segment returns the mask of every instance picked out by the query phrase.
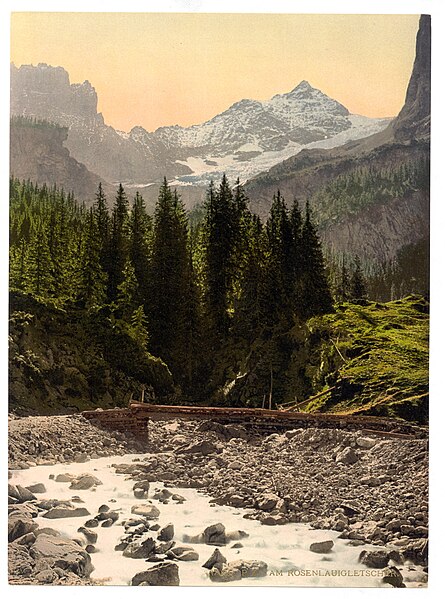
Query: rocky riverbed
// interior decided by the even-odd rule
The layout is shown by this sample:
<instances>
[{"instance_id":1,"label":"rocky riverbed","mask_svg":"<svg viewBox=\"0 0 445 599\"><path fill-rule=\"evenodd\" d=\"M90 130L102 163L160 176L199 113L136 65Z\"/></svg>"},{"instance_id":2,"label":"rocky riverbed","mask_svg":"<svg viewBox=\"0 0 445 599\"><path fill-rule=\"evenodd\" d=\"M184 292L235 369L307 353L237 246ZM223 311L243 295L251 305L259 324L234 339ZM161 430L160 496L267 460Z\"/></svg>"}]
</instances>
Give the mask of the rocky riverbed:
<instances>
[{"instance_id":1,"label":"rocky riverbed","mask_svg":"<svg viewBox=\"0 0 445 599\"><path fill-rule=\"evenodd\" d=\"M243 584L245 578L249 584L284 584L302 585L301 571L308 569L319 573L305 578L312 585L341 586L341 579L324 578L319 568L364 572L376 569L378 575L358 575L345 586L425 586L427 581L428 489L427 441L421 440L380 439L377 435L333 429L299 429L280 434L253 434L241 426L223 425L206 421L176 420L149 422L147 443L143 446L123 434L101 431L80 416L11 418L9 424L9 461L11 478L9 492L9 557L10 581L14 583L67 584L106 584L109 544L104 542L106 535L113 535L113 555L137 566L130 568L132 575L118 584ZM212 533L223 542L208 543ZM211 556L216 545L221 555ZM202 567L210 558L210 568Z\"/></svg>"}]
</instances>

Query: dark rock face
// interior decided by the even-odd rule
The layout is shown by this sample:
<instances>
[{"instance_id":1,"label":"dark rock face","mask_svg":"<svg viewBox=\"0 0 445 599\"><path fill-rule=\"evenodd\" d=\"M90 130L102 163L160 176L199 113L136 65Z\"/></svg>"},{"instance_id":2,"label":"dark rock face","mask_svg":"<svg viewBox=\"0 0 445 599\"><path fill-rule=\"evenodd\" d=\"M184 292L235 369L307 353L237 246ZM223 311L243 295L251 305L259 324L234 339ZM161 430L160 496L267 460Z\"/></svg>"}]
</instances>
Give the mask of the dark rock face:
<instances>
[{"instance_id":1,"label":"dark rock face","mask_svg":"<svg viewBox=\"0 0 445 599\"><path fill-rule=\"evenodd\" d=\"M414 134L415 138L423 137L430 138L431 92L431 15L421 15L416 44L416 57L411 78L408 87L404 106L392 125L396 140L411 140Z\"/></svg>"}]
</instances>

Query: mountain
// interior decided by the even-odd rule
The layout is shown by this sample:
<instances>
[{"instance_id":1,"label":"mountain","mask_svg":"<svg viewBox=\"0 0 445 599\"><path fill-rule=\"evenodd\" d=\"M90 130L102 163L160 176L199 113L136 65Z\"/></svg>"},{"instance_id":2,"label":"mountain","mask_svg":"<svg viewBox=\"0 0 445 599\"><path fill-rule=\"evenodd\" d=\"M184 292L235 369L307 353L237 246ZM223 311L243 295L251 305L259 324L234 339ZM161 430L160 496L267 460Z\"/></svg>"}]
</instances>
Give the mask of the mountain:
<instances>
[{"instance_id":1,"label":"mountain","mask_svg":"<svg viewBox=\"0 0 445 599\"><path fill-rule=\"evenodd\" d=\"M383 130L371 136L330 149L306 149L251 179L245 186L253 209L263 217L268 214L274 193L279 189L289 203L296 199L302 204L308 200L319 224L320 233L325 245L335 253L357 254L367 261L381 261L394 259L401 248L429 238L429 163L430 141L430 16L421 15L416 43L416 55L404 105L398 116Z\"/></svg>"},{"instance_id":2,"label":"mountain","mask_svg":"<svg viewBox=\"0 0 445 599\"><path fill-rule=\"evenodd\" d=\"M21 180L30 180L41 185L63 187L66 192L73 192L76 199L90 205L94 199L101 178L87 169L85 165L74 159L64 144L68 136L68 129L45 121L37 121L24 117L16 117L11 119L10 128L10 171L11 175ZM102 180L105 193L112 194L114 189Z\"/></svg>"},{"instance_id":3,"label":"mountain","mask_svg":"<svg viewBox=\"0 0 445 599\"><path fill-rule=\"evenodd\" d=\"M245 180L308 147L332 147L380 130L387 125L388 119L374 119L352 114L342 105L311 86L307 81L303 81L288 93L276 95L266 102L243 99L206 122L188 127L172 126L159 128L152 133L137 125L128 133L118 131L105 124L102 114L97 112L97 93L88 81L81 84L70 84L68 73L61 67L54 67L41 63L36 66L24 65L18 68L11 64L11 114L44 118L68 128L68 136L65 144L72 156L110 183L122 182L128 186L143 187L159 182L164 175L177 186L205 186L213 178L218 180L224 171L231 180L239 177Z\"/></svg>"}]
</instances>

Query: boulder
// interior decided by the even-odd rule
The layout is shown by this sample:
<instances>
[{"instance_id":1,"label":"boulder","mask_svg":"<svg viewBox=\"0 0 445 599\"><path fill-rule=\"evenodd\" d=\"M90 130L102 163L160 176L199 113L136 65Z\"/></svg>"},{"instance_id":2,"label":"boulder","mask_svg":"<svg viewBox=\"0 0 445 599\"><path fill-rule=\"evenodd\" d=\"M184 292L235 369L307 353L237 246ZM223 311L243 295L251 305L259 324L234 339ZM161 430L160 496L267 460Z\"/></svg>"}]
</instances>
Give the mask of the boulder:
<instances>
[{"instance_id":1,"label":"boulder","mask_svg":"<svg viewBox=\"0 0 445 599\"><path fill-rule=\"evenodd\" d=\"M356 441L357 446L364 449L370 449L376 445L377 440L369 437L358 437Z\"/></svg>"},{"instance_id":2,"label":"boulder","mask_svg":"<svg viewBox=\"0 0 445 599\"><path fill-rule=\"evenodd\" d=\"M97 542L98 534L84 526L82 526L77 529L77 532L79 532L83 534L88 542L89 543L93 544Z\"/></svg>"},{"instance_id":3,"label":"boulder","mask_svg":"<svg viewBox=\"0 0 445 599\"><path fill-rule=\"evenodd\" d=\"M16 485L16 489L19 496L19 501L22 502L31 501L36 500L36 499L35 495L26 488L20 485Z\"/></svg>"},{"instance_id":4,"label":"boulder","mask_svg":"<svg viewBox=\"0 0 445 599\"><path fill-rule=\"evenodd\" d=\"M62 474L58 474L54 480L56 481L54 482L71 482L76 479L76 476L68 473L60 473Z\"/></svg>"},{"instance_id":5,"label":"boulder","mask_svg":"<svg viewBox=\"0 0 445 599\"><path fill-rule=\"evenodd\" d=\"M15 543L10 543L8 546L8 573L10 577L17 577L24 578L28 577L33 573L34 561L31 556L30 557L28 548L18 545Z\"/></svg>"},{"instance_id":6,"label":"boulder","mask_svg":"<svg viewBox=\"0 0 445 599\"><path fill-rule=\"evenodd\" d=\"M108 505L104 504L102 504L98 509L98 513L102 514L110 511L110 507Z\"/></svg>"},{"instance_id":7,"label":"boulder","mask_svg":"<svg viewBox=\"0 0 445 599\"><path fill-rule=\"evenodd\" d=\"M169 490L164 488L153 495L153 499L161 501L165 501L171 498L173 495Z\"/></svg>"},{"instance_id":8,"label":"boulder","mask_svg":"<svg viewBox=\"0 0 445 599\"><path fill-rule=\"evenodd\" d=\"M138 586L143 583L148 586L179 586L179 569L177 564L171 563L160 563L145 571L137 573L131 580L131 586Z\"/></svg>"},{"instance_id":9,"label":"boulder","mask_svg":"<svg viewBox=\"0 0 445 599\"><path fill-rule=\"evenodd\" d=\"M147 499L148 495L148 491L147 491L142 488L137 487L133 489L134 497L137 499Z\"/></svg>"},{"instance_id":10,"label":"boulder","mask_svg":"<svg viewBox=\"0 0 445 599\"><path fill-rule=\"evenodd\" d=\"M234 568L238 569L241 573L241 578L256 577L261 577L266 576L268 567L264 561L256 560L236 560L238 561L229 562L227 566L229 568Z\"/></svg>"},{"instance_id":11,"label":"boulder","mask_svg":"<svg viewBox=\"0 0 445 599\"><path fill-rule=\"evenodd\" d=\"M214 545L221 546L226 544L225 527L222 523L217 523L207 527L202 534L203 536L203 542L210 545Z\"/></svg>"},{"instance_id":12,"label":"boulder","mask_svg":"<svg viewBox=\"0 0 445 599\"><path fill-rule=\"evenodd\" d=\"M250 535L244 531L240 530L236 530L234 531L230 531L225 533L226 541L226 543L230 541L237 541L248 537Z\"/></svg>"},{"instance_id":13,"label":"boulder","mask_svg":"<svg viewBox=\"0 0 445 599\"><path fill-rule=\"evenodd\" d=\"M66 571L72 572L80 576L88 576L93 570L89 554L73 540L64 539L60 537L55 537L51 535L41 534L37 538L30 550L31 557L36 560L43 559L47 562Z\"/></svg>"},{"instance_id":14,"label":"boulder","mask_svg":"<svg viewBox=\"0 0 445 599\"><path fill-rule=\"evenodd\" d=\"M149 557L149 555L153 553L155 548L155 540L149 537L144 540L140 541L141 540L134 541L128 544L128 545L123 552L123 556L126 557L136 559L145 559Z\"/></svg>"},{"instance_id":15,"label":"boulder","mask_svg":"<svg viewBox=\"0 0 445 599\"><path fill-rule=\"evenodd\" d=\"M207 561L201 566L210 570L214 567L217 567L220 571L223 566L223 564L227 564L227 560L222 554L218 548L216 548L211 555L207 560Z\"/></svg>"},{"instance_id":16,"label":"boulder","mask_svg":"<svg viewBox=\"0 0 445 599\"><path fill-rule=\"evenodd\" d=\"M159 509L155 506L149 503L144 504L140 504L134 505L131 509L131 513L134 514L143 516L148 519L155 519L159 517L160 513Z\"/></svg>"},{"instance_id":17,"label":"boulder","mask_svg":"<svg viewBox=\"0 0 445 599\"><path fill-rule=\"evenodd\" d=\"M216 566L211 569L209 573L210 580L213 582L223 583L236 581L241 580L242 577L240 569L235 568L225 565L220 569Z\"/></svg>"},{"instance_id":18,"label":"boulder","mask_svg":"<svg viewBox=\"0 0 445 599\"><path fill-rule=\"evenodd\" d=\"M78 517L83 517L91 514L86 508L82 507L77 507L70 505L68 506L59 506L52 508L45 513L42 517L49 519L65 518Z\"/></svg>"},{"instance_id":19,"label":"boulder","mask_svg":"<svg viewBox=\"0 0 445 599\"><path fill-rule=\"evenodd\" d=\"M29 533L34 532L38 528L38 524L33 521L31 517L20 515L22 514L13 514L8 517L8 541L11 542Z\"/></svg>"},{"instance_id":20,"label":"boulder","mask_svg":"<svg viewBox=\"0 0 445 599\"><path fill-rule=\"evenodd\" d=\"M309 548L311 552L322 554L329 553L333 547L335 543L331 540L325 540L327 541L316 542L312 543Z\"/></svg>"},{"instance_id":21,"label":"boulder","mask_svg":"<svg viewBox=\"0 0 445 599\"><path fill-rule=\"evenodd\" d=\"M257 498L256 503L256 507L263 511L269 512L273 510L276 506L280 499L276 494L272 493L264 493Z\"/></svg>"},{"instance_id":22,"label":"boulder","mask_svg":"<svg viewBox=\"0 0 445 599\"><path fill-rule=\"evenodd\" d=\"M342 463L346 465L351 465L355 463L359 460L359 457L355 451L351 447L347 447L338 453L336 457L336 463Z\"/></svg>"},{"instance_id":23,"label":"boulder","mask_svg":"<svg viewBox=\"0 0 445 599\"><path fill-rule=\"evenodd\" d=\"M30 485L26 487L31 493L36 494L44 493L46 492L46 488L44 484L42 483L35 483L37 484Z\"/></svg>"},{"instance_id":24,"label":"boulder","mask_svg":"<svg viewBox=\"0 0 445 599\"><path fill-rule=\"evenodd\" d=\"M102 484L102 482L96 477L92 475L88 474L84 474L72 481L69 488L75 490L87 490L91 488Z\"/></svg>"},{"instance_id":25,"label":"boulder","mask_svg":"<svg viewBox=\"0 0 445 599\"><path fill-rule=\"evenodd\" d=\"M108 519L103 520L101 524L101 527L110 527L112 526L114 522L111 518L106 518Z\"/></svg>"},{"instance_id":26,"label":"boulder","mask_svg":"<svg viewBox=\"0 0 445 599\"><path fill-rule=\"evenodd\" d=\"M94 519L90 519L85 522L84 526L88 528L94 528L99 526L99 523L97 519L93 518Z\"/></svg>"},{"instance_id":27,"label":"boulder","mask_svg":"<svg viewBox=\"0 0 445 599\"><path fill-rule=\"evenodd\" d=\"M167 557L178 560L183 561L195 561L199 559L199 555L192 547L184 546L177 546L170 549L166 552Z\"/></svg>"},{"instance_id":28,"label":"boulder","mask_svg":"<svg viewBox=\"0 0 445 599\"><path fill-rule=\"evenodd\" d=\"M159 531L158 537L157 537L159 541L162 541L167 542L172 540L174 536L174 527L173 523L170 523L166 525Z\"/></svg>"},{"instance_id":29,"label":"boulder","mask_svg":"<svg viewBox=\"0 0 445 599\"><path fill-rule=\"evenodd\" d=\"M47 568L38 572L35 576L36 580L41 583L44 584L52 584L58 577L57 573L52 569L51 568Z\"/></svg>"},{"instance_id":30,"label":"boulder","mask_svg":"<svg viewBox=\"0 0 445 599\"><path fill-rule=\"evenodd\" d=\"M390 558L388 552L384 550L370 551L365 550L360 553L359 558L359 562L370 568L385 568L388 564Z\"/></svg>"},{"instance_id":31,"label":"boulder","mask_svg":"<svg viewBox=\"0 0 445 599\"><path fill-rule=\"evenodd\" d=\"M36 536L34 532L30 532L21 536L14 541L19 545L27 546L31 546L35 541L36 540Z\"/></svg>"},{"instance_id":32,"label":"boulder","mask_svg":"<svg viewBox=\"0 0 445 599\"><path fill-rule=\"evenodd\" d=\"M405 586L403 582L403 577L399 569L393 565L389 567L385 567L383 571L383 575L382 580L383 583L387 583L391 585L396 588L404 588Z\"/></svg>"},{"instance_id":33,"label":"boulder","mask_svg":"<svg viewBox=\"0 0 445 599\"><path fill-rule=\"evenodd\" d=\"M199 454L204 456L221 451L215 444L205 440L199 442L190 444L189 446L183 449L178 450L178 453L187 454Z\"/></svg>"}]
</instances>

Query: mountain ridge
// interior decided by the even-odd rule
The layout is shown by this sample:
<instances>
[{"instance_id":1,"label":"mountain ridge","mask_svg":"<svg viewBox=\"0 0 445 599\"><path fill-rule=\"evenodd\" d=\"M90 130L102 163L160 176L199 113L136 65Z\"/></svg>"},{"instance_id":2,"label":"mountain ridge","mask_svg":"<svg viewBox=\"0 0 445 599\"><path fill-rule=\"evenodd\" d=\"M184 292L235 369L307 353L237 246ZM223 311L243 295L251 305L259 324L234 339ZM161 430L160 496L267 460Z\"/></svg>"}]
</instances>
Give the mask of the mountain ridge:
<instances>
[{"instance_id":1,"label":"mountain ridge","mask_svg":"<svg viewBox=\"0 0 445 599\"><path fill-rule=\"evenodd\" d=\"M381 129L388 123L387 119L374 119L350 114L347 108L303 80L289 92L275 95L268 101L241 99L222 112L205 122L187 127L176 125L160 127L151 133L138 124L127 133L116 130L105 122L102 114L97 112L97 92L88 81L78 84L70 84L69 75L65 69L40 63L36 65L11 66L11 114L48 119L69 129L66 145L72 156L110 183L120 182L137 186L159 182L165 175L175 185L206 185L213 178L218 178L225 171L228 176L245 180L301 150L309 144L342 143Z\"/></svg>"}]
</instances>

